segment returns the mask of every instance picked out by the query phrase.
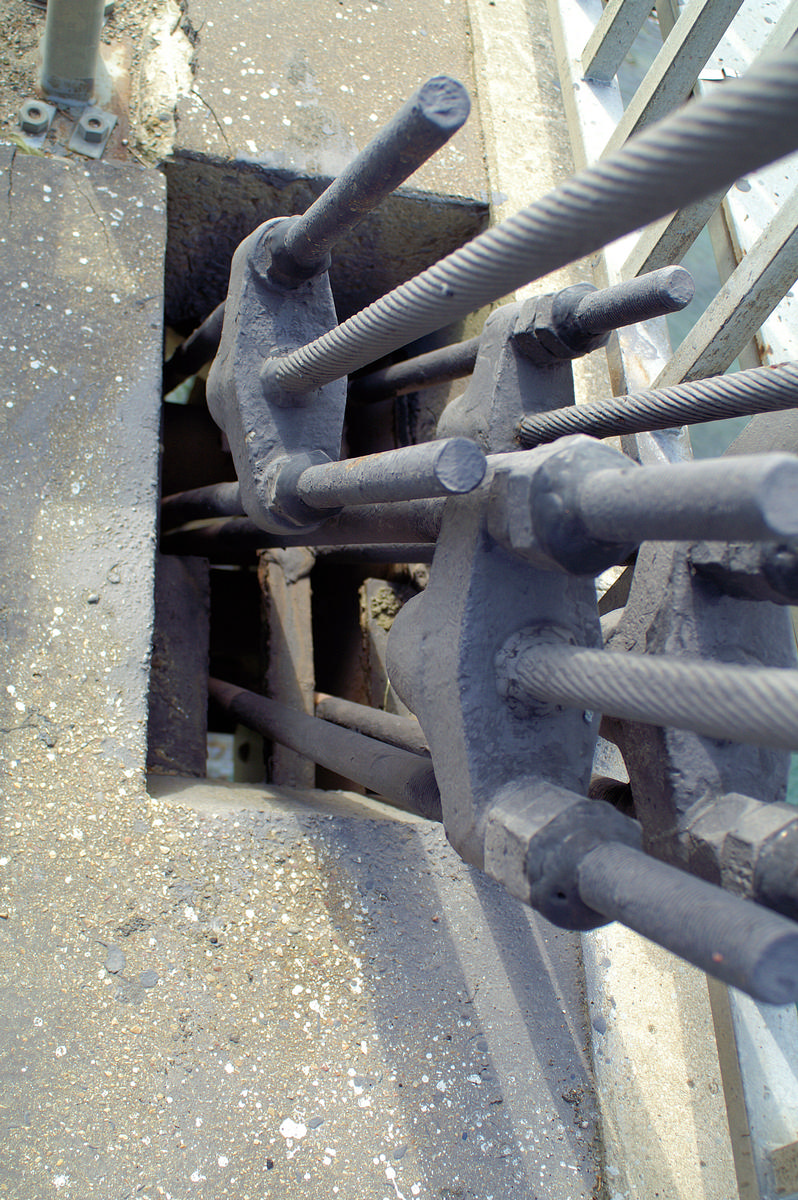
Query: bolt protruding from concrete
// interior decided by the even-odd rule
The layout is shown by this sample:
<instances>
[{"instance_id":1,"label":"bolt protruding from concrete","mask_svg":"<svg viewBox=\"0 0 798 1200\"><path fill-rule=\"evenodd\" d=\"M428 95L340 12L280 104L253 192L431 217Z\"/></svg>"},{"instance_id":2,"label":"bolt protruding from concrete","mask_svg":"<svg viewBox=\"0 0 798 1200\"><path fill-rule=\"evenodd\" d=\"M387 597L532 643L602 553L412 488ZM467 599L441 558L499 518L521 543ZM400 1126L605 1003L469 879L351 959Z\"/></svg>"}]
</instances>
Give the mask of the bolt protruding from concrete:
<instances>
[{"instance_id":1,"label":"bolt protruding from concrete","mask_svg":"<svg viewBox=\"0 0 798 1200\"><path fill-rule=\"evenodd\" d=\"M38 136L46 132L50 124L50 108L37 100L28 100L21 107L19 113L19 125L22 131L31 136Z\"/></svg>"},{"instance_id":2,"label":"bolt protruding from concrete","mask_svg":"<svg viewBox=\"0 0 798 1200\"><path fill-rule=\"evenodd\" d=\"M105 115L95 110L82 115L78 123L77 129L81 137L87 142L96 144L102 141L109 127L109 120Z\"/></svg>"}]
</instances>

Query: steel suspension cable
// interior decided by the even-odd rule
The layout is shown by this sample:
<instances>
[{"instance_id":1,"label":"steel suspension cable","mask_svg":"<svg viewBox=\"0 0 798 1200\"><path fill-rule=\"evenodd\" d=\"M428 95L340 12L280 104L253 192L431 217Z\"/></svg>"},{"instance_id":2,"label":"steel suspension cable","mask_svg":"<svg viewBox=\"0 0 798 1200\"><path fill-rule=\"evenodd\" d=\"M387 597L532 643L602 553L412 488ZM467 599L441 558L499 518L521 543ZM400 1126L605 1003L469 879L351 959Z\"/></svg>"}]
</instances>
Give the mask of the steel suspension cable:
<instances>
[{"instance_id":1,"label":"steel suspension cable","mask_svg":"<svg viewBox=\"0 0 798 1200\"><path fill-rule=\"evenodd\" d=\"M749 415L798 407L798 363L785 363L775 367L762 367L661 389L655 389L525 417L518 425L518 440L523 448L532 448L570 434L581 433L601 438L617 435L702 423L742 415Z\"/></svg>"}]
</instances>

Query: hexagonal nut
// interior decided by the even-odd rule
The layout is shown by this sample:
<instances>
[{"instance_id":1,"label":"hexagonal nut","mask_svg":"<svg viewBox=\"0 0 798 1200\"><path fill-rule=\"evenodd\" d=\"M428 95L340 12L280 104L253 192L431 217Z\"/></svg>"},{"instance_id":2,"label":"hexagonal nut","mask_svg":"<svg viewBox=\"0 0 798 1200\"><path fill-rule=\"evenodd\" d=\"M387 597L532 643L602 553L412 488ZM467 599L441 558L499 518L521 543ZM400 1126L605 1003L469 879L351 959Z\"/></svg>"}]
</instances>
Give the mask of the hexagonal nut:
<instances>
[{"instance_id":1,"label":"hexagonal nut","mask_svg":"<svg viewBox=\"0 0 798 1200\"><path fill-rule=\"evenodd\" d=\"M507 470L497 470L491 485L488 506L488 528L492 536L508 549L525 556L534 554L540 550L539 542L534 530L532 511L533 484L531 475L526 472Z\"/></svg>"},{"instance_id":2,"label":"hexagonal nut","mask_svg":"<svg viewBox=\"0 0 798 1200\"><path fill-rule=\"evenodd\" d=\"M102 142L110 127L110 120L106 114L92 109L82 115L77 126L77 132L86 142L94 144Z\"/></svg>"},{"instance_id":3,"label":"hexagonal nut","mask_svg":"<svg viewBox=\"0 0 798 1200\"><path fill-rule=\"evenodd\" d=\"M38 136L44 134L48 129L50 122L48 111L43 103L33 100L28 100L21 106L19 113L19 125L23 132L31 136Z\"/></svg>"}]
</instances>

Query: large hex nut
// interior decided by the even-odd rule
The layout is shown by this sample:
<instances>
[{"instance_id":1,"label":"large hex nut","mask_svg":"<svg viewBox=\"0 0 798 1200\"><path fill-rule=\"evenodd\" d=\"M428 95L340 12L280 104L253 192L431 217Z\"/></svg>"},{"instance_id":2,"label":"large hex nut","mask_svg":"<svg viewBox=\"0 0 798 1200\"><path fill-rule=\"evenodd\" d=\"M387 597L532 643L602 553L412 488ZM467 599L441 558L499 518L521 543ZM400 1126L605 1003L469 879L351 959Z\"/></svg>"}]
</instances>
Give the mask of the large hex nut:
<instances>
[{"instance_id":1,"label":"large hex nut","mask_svg":"<svg viewBox=\"0 0 798 1200\"><path fill-rule=\"evenodd\" d=\"M83 114L80 119L77 126L77 132L87 143L96 144L102 142L111 127L110 118L105 114L96 110L92 110Z\"/></svg>"},{"instance_id":2,"label":"large hex nut","mask_svg":"<svg viewBox=\"0 0 798 1200\"><path fill-rule=\"evenodd\" d=\"M23 132L31 136L39 136L46 133L51 122L52 110L50 106L35 100L28 100L21 107L19 113L19 125Z\"/></svg>"}]
</instances>

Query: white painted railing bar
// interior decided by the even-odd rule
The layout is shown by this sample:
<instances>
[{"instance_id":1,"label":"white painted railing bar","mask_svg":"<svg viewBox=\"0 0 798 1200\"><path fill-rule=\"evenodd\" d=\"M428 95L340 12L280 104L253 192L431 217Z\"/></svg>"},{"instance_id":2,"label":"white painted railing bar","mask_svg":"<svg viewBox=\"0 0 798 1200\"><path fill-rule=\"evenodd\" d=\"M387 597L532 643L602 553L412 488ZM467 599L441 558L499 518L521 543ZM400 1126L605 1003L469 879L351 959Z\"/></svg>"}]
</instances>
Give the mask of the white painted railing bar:
<instances>
[{"instance_id":1,"label":"white painted railing bar","mask_svg":"<svg viewBox=\"0 0 798 1200\"><path fill-rule=\"evenodd\" d=\"M727 369L784 297L798 277L798 190L791 196L723 286L656 380L654 387L662 387L722 373Z\"/></svg>"},{"instance_id":2,"label":"white painted railing bar","mask_svg":"<svg viewBox=\"0 0 798 1200\"><path fill-rule=\"evenodd\" d=\"M594 81L609 81L614 78L652 9L652 0L609 0L600 19L587 43L581 60L585 77Z\"/></svg>"},{"instance_id":3,"label":"white painted railing bar","mask_svg":"<svg viewBox=\"0 0 798 1200\"><path fill-rule=\"evenodd\" d=\"M719 192L682 209L649 227L640 236L621 269L622 278L632 278L659 267L681 262L683 258L719 206L725 193Z\"/></svg>"},{"instance_id":4,"label":"white painted railing bar","mask_svg":"<svg viewBox=\"0 0 798 1200\"><path fill-rule=\"evenodd\" d=\"M633 134L649 123L662 117L686 100L715 48L741 6L742 0L692 0L682 13L613 132L603 152L607 154L618 148Z\"/></svg>"}]
</instances>

